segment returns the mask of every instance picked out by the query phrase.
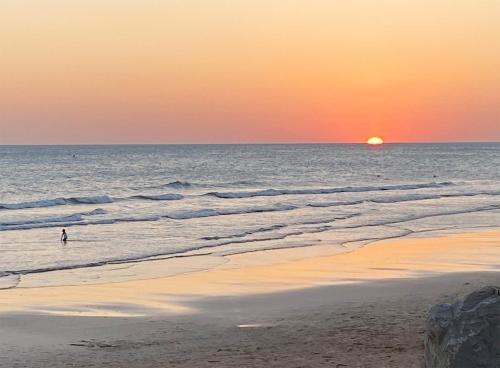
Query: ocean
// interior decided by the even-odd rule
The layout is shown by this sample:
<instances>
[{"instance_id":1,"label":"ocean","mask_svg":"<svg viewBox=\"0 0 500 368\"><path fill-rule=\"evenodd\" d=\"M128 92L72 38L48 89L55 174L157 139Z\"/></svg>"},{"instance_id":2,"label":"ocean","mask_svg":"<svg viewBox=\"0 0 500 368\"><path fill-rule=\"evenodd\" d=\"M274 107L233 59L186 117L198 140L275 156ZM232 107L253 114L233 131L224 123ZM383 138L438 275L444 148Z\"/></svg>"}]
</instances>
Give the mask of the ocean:
<instances>
[{"instance_id":1,"label":"ocean","mask_svg":"<svg viewBox=\"0 0 500 368\"><path fill-rule=\"evenodd\" d=\"M386 144L374 147L361 144L204 145L15 146L0 146L0 288L40 285L88 283L113 279L113 274L132 279L143 276L137 270L123 273L129 265L145 264L154 260L183 257L186 262L202 255L222 260L224 255L282 248L327 245L340 252L351 250L377 240L399 237L467 231L500 226L500 143L452 143L446 144ZM60 237L64 227L70 240L62 244ZM44 274L43 281L25 283ZM165 273L172 272L165 261Z\"/></svg>"}]
</instances>

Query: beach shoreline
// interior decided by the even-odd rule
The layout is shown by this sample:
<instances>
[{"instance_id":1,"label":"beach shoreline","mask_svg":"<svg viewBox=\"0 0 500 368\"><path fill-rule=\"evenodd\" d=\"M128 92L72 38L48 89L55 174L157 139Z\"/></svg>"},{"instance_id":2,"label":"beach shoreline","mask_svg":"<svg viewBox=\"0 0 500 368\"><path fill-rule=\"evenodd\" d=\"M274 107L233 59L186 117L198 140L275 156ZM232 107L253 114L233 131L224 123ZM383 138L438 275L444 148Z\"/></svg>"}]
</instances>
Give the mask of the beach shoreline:
<instances>
[{"instance_id":1,"label":"beach shoreline","mask_svg":"<svg viewBox=\"0 0 500 368\"><path fill-rule=\"evenodd\" d=\"M419 238L405 238L381 241L342 254L330 255L324 246L299 249L267 251L265 260L258 254L252 253L229 256L229 261L209 270L168 277L104 284L3 290L0 307L2 324L2 357L13 367L35 366L47 361L54 367L77 366L141 367L272 366L279 367L298 366L318 367L323 365L365 367L419 367L422 351L422 337L426 312L434 303L451 300L486 284L499 284L497 259L500 255L499 229L487 231Z\"/></svg>"}]
</instances>

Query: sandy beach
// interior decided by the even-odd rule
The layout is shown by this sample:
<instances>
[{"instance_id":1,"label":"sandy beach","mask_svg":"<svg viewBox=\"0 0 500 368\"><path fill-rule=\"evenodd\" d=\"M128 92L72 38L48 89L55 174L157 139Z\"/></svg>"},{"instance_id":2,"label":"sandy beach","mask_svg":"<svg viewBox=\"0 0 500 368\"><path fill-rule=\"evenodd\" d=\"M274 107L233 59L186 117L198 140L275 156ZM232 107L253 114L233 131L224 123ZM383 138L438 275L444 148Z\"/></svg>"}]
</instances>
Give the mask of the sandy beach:
<instances>
[{"instance_id":1,"label":"sandy beach","mask_svg":"<svg viewBox=\"0 0 500 368\"><path fill-rule=\"evenodd\" d=\"M399 239L377 242L343 254L329 254L328 246L260 252L229 256L226 262L207 271L145 280L89 285L13 289L1 291L1 360L4 367L258 367L262 366L283 367L420 367L423 350L423 336L426 313L433 304L454 299L480 286L499 283L498 262L500 255L499 230L481 232ZM149 267L166 267L168 263L156 262Z\"/></svg>"},{"instance_id":2,"label":"sandy beach","mask_svg":"<svg viewBox=\"0 0 500 368\"><path fill-rule=\"evenodd\" d=\"M435 368L452 360L467 365L500 365L500 332L495 316L500 287L500 1L367 1L256 1L252 0L212 1L33 1L0 1L0 161L0 368L295 368L352 367ZM462 298L484 286L491 286L461 302Z\"/></svg>"}]
</instances>

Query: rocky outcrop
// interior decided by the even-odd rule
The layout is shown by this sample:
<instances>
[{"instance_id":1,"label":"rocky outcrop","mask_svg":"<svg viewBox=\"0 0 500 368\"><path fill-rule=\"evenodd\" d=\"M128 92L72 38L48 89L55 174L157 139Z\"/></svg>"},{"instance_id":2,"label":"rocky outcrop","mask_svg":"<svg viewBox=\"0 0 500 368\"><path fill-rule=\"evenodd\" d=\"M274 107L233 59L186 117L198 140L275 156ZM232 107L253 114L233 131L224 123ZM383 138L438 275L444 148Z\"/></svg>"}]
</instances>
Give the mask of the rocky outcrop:
<instances>
[{"instance_id":1,"label":"rocky outcrop","mask_svg":"<svg viewBox=\"0 0 500 368\"><path fill-rule=\"evenodd\" d=\"M434 306L431 310L428 318L425 339L425 368L500 368L500 288L490 286L472 293L462 300L453 304L442 304Z\"/></svg>"}]
</instances>

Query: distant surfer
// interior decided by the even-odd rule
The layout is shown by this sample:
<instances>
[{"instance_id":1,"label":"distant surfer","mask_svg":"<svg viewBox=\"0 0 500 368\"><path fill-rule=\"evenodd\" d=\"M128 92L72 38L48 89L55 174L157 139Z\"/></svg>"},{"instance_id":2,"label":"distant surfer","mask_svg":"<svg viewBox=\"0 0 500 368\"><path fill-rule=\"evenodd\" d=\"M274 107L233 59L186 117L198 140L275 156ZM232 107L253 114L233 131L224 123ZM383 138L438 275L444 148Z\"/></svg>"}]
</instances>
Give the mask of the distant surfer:
<instances>
[{"instance_id":1,"label":"distant surfer","mask_svg":"<svg viewBox=\"0 0 500 368\"><path fill-rule=\"evenodd\" d=\"M68 238L67 234L65 230L66 229L62 229L61 240L62 242L66 243L66 242Z\"/></svg>"}]
</instances>

